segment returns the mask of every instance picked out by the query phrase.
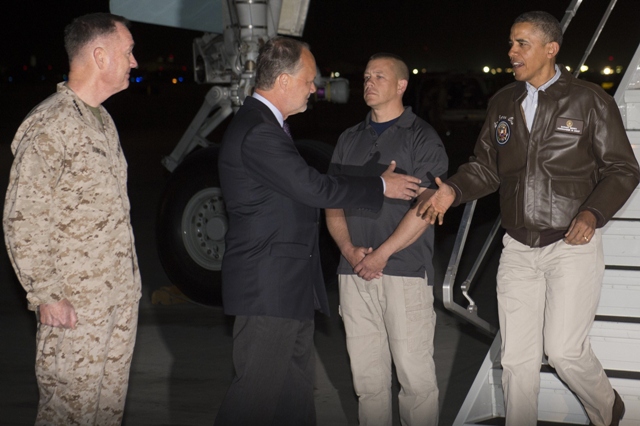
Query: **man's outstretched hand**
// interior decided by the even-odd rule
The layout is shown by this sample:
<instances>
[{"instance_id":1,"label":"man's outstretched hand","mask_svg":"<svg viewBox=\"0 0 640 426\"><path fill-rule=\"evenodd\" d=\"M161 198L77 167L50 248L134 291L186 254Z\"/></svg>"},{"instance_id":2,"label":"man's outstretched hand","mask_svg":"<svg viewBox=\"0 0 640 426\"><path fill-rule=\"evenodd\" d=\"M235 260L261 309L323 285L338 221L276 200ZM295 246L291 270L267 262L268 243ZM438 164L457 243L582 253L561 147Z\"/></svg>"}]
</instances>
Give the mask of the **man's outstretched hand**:
<instances>
[{"instance_id":1,"label":"man's outstretched hand","mask_svg":"<svg viewBox=\"0 0 640 426\"><path fill-rule=\"evenodd\" d=\"M396 161L392 161L386 171L382 174L386 187L384 194L386 197L391 198L405 200L410 200L417 196L421 180L415 177L403 174L394 173L396 166Z\"/></svg>"},{"instance_id":2,"label":"man's outstretched hand","mask_svg":"<svg viewBox=\"0 0 640 426\"><path fill-rule=\"evenodd\" d=\"M442 225L444 215L455 200L456 195L454 189L450 186L442 182L440 178L436 177L435 181L438 186L438 190L432 195L427 192L423 193L424 197L419 197L418 199L417 216L421 216L423 220L428 222L433 225L437 218L439 225Z\"/></svg>"}]
</instances>

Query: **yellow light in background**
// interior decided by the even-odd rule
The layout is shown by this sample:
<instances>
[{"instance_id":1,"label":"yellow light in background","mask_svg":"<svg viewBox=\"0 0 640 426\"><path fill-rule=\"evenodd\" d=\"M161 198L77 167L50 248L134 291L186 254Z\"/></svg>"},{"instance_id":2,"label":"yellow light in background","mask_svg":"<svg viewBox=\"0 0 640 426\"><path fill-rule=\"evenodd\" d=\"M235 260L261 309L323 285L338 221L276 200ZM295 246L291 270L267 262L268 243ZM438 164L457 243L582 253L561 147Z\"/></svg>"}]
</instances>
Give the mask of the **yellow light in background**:
<instances>
[{"instance_id":1,"label":"yellow light in background","mask_svg":"<svg viewBox=\"0 0 640 426\"><path fill-rule=\"evenodd\" d=\"M603 82L602 84L601 82L601 86L604 90L608 90L612 88L613 88L614 84L613 82Z\"/></svg>"},{"instance_id":2,"label":"yellow light in background","mask_svg":"<svg viewBox=\"0 0 640 426\"><path fill-rule=\"evenodd\" d=\"M580 72L585 72L589 70L589 67L586 65L582 65L580 69Z\"/></svg>"},{"instance_id":3,"label":"yellow light in background","mask_svg":"<svg viewBox=\"0 0 640 426\"><path fill-rule=\"evenodd\" d=\"M505 71L507 73L513 73L513 69L511 68L506 68Z\"/></svg>"},{"instance_id":4,"label":"yellow light in background","mask_svg":"<svg viewBox=\"0 0 640 426\"><path fill-rule=\"evenodd\" d=\"M493 69L493 67L490 71L492 75L495 75L496 73L496 69Z\"/></svg>"},{"instance_id":5,"label":"yellow light in background","mask_svg":"<svg viewBox=\"0 0 640 426\"><path fill-rule=\"evenodd\" d=\"M426 68L422 68L421 72L423 73L423 74L427 72Z\"/></svg>"},{"instance_id":6,"label":"yellow light in background","mask_svg":"<svg viewBox=\"0 0 640 426\"><path fill-rule=\"evenodd\" d=\"M415 75L417 75L419 71L417 70L419 69L413 69L412 73Z\"/></svg>"},{"instance_id":7,"label":"yellow light in background","mask_svg":"<svg viewBox=\"0 0 640 426\"><path fill-rule=\"evenodd\" d=\"M572 71L571 67L569 66L565 66L566 70L570 72Z\"/></svg>"},{"instance_id":8,"label":"yellow light in background","mask_svg":"<svg viewBox=\"0 0 640 426\"><path fill-rule=\"evenodd\" d=\"M623 70L623 67L621 66L616 66L615 70L616 74L620 74Z\"/></svg>"},{"instance_id":9,"label":"yellow light in background","mask_svg":"<svg viewBox=\"0 0 640 426\"><path fill-rule=\"evenodd\" d=\"M502 73L503 72L502 68L497 68L496 71L498 73Z\"/></svg>"},{"instance_id":10,"label":"yellow light in background","mask_svg":"<svg viewBox=\"0 0 640 426\"><path fill-rule=\"evenodd\" d=\"M613 74L614 71L609 67L606 67L600 72L605 75L609 75Z\"/></svg>"},{"instance_id":11,"label":"yellow light in background","mask_svg":"<svg viewBox=\"0 0 640 426\"><path fill-rule=\"evenodd\" d=\"M336 72L334 73L335 77L336 78L340 77L341 73L340 75L340 72Z\"/></svg>"},{"instance_id":12,"label":"yellow light in background","mask_svg":"<svg viewBox=\"0 0 640 426\"><path fill-rule=\"evenodd\" d=\"M490 72L490 68L488 66L484 66L486 67L483 67L483 71L484 73L488 73Z\"/></svg>"},{"instance_id":13,"label":"yellow light in background","mask_svg":"<svg viewBox=\"0 0 640 426\"><path fill-rule=\"evenodd\" d=\"M178 80L175 78L173 78L172 81L173 84L177 84Z\"/></svg>"}]
</instances>

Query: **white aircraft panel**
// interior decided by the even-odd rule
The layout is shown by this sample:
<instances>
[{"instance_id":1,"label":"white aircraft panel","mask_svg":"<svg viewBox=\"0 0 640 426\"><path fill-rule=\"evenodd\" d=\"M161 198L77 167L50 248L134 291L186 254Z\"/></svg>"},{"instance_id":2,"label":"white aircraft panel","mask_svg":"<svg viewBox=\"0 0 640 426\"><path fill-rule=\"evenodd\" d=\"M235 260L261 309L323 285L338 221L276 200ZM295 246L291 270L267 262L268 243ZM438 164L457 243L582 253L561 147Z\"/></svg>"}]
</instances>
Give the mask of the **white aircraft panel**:
<instances>
[{"instance_id":1,"label":"white aircraft panel","mask_svg":"<svg viewBox=\"0 0 640 426\"><path fill-rule=\"evenodd\" d=\"M110 7L111 13L123 16L132 21L161 25L205 32L222 33L223 23L222 0L110 0Z\"/></svg>"}]
</instances>

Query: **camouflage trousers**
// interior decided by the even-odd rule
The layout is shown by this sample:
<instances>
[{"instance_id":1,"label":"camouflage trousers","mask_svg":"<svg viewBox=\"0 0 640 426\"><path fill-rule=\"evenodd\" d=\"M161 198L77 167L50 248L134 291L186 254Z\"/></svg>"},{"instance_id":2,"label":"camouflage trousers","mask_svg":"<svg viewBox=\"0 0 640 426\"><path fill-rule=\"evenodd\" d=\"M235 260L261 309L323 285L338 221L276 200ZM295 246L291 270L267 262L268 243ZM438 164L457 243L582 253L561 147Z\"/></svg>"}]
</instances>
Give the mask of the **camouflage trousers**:
<instances>
[{"instance_id":1,"label":"camouflage trousers","mask_svg":"<svg viewBox=\"0 0 640 426\"><path fill-rule=\"evenodd\" d=\"M129 377L129 372L136 335L138 315L138 302L134 304L108 307L103 309L77 310L78 322L75 330L59 328L39 324L37 335L36 373L40 396L36 426L69 425L85 426L90 425L104 426L121 424L123 415Z\"/></svg>"}]
</instances>

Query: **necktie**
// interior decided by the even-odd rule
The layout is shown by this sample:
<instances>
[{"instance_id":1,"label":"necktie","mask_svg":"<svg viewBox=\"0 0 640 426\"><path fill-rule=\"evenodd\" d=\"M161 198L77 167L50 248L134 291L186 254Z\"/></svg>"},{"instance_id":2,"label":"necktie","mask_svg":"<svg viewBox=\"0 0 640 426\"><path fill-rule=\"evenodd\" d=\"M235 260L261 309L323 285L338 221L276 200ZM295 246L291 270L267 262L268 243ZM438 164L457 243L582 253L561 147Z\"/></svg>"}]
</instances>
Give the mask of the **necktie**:
<instances>
[{"instance_id":1,"label":"necktie","mask_svg":"<svg viewBox=\"0 0 640 426\"><path fill-rule=\"evenodd\" d=\"M283 129L286 134L293 140L290 130L290 128L287 122L285 120L283 123Z\"/></svg>"}]
</instances>

